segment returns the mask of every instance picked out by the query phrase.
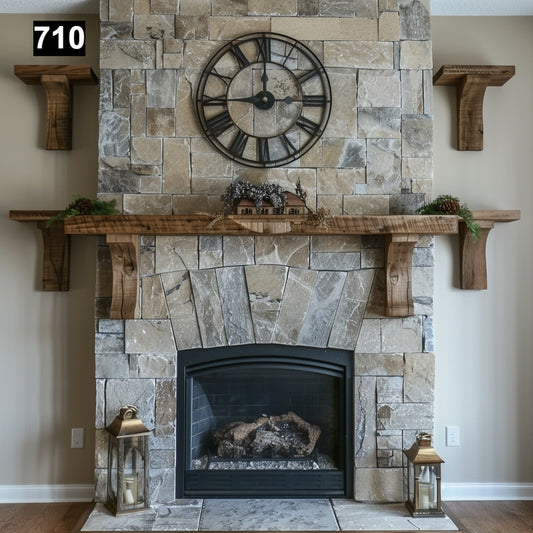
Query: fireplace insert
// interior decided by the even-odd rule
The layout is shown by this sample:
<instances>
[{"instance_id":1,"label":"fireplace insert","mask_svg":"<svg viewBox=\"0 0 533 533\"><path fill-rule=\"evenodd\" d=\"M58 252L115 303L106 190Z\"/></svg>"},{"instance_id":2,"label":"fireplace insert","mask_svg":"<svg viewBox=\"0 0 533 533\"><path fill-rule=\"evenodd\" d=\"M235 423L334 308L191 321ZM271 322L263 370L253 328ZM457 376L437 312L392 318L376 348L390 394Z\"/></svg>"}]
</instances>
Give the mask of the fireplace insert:
<instances>
[{"instance_id":1,"label":"fireplace insert","mask_svg":"<svg viewBox=\"0 0 533 533\"><path fill-rule=\"evenodd\" d=\"M243 345L239 346L182 351L178 355L176 497L353 497L353 351L274 345Z\"/></svg>"}]
</instances>

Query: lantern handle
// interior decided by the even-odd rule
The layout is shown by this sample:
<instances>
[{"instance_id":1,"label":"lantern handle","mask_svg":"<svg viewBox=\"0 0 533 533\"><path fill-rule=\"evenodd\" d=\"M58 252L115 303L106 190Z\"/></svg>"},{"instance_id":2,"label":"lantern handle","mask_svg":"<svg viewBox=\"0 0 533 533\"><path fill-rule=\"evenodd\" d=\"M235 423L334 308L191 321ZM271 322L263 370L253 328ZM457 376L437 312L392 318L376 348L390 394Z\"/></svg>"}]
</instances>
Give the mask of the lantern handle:
<instances>
[{"instance_id":1,"label":"lantern handle","mask_svg":"<svg viewBox=\"0 0 533 533\"><path fill-rule=\"evenodd\" d=\"M125 420L133 418L137 418L138 410L136 406L127 404L119 408L118 415L120 419Z\"/></svg>"}]
</instances>

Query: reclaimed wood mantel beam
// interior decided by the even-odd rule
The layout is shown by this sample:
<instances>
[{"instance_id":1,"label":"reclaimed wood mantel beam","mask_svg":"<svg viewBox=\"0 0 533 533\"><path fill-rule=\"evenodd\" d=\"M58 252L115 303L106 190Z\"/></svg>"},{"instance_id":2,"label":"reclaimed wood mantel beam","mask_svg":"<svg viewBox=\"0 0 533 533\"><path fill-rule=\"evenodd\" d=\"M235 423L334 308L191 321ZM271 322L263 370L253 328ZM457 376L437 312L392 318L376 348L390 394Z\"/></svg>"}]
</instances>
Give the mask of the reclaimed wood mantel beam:
<instances>
[{"instance_id":1,"label":"reclaimed wood mantel beam","mask_svg":"<svg viewBox=\"0 0 533 533\"><path fill-rule=\"evenodd\" d=\"M47 228L45 222L59 212L55 211L10 211L10 219L22 222L36 222L43 232L45 250L43 271L48 268L53 275L43 275L43 287L47 278L60 274L58 288L46 290L68 290L59 288L66 278L68 288L68 235L105 235L110 249L113 275L113 288L110 319L139 318L140 269L139 264L140 236L145 235L261 235L268 234L293 235L385 235L385 252L386 300L384 315L396 317L411 316L414 312L412 293L412 259L415 246L421 235L461 234L462 288L483 288L483 275L486 283L485 241L495 222L508 222L520 219L520 211L485 210L472 212L482 228L482 237L477 241L472 241L459 217L451 215L355 215L333 216L327 220L327 225L316 225L310 217L298 215L248 216L232 215L218 221L209 215L91 215L68 218Z\"/></svg>"},{"instance_id":2,"label":"reclaimed wood mantel beam","mask_svg":"<svg viewBox=\"0 0 533 533\"><path fill-rule=\"evenodd\" d=\"M515 66L469 65L443 65L433 78L433 85L457 86L457 122L458 150L463 151L467 150L474 151L483 150L483 101L486 88L490 86L503 86L515 73Z\"/></svg>"}]
</instances>

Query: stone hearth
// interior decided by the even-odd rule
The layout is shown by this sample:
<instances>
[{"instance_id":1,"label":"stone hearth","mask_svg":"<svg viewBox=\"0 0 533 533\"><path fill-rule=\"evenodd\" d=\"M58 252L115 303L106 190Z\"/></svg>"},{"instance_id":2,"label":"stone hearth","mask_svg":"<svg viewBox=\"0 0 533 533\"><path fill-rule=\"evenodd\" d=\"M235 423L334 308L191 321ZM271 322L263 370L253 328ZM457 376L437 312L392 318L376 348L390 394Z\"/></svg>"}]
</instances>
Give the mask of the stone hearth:
<instances>
[{"instance_id":1,"label":"stone hearth","mask_svg":"<svg viewBox=\"0 0 533 533\"><path fill-rule=\"evenodd\" d=\"M116 200L122 212L132 214L178 214L220 211L220 196L234 179L278 183L291 192L299 179L314 210L322 206L333 214L412 214L431 191L432 172L431 55L429 16L425 2L414 0L285 0L101 0L101 67L99 197ZM143 237L141 253L141 311L137 320L109 320L110 274L109 252L104 242L99 245L96 297L96 356L97 500L105 500L106 456L106 429L121 404L137 404L142 419L154 432L151 441L150 483L152 504L164 504L175 499L177 362L183 350L226 346L272 344L319 348L337 348L353 351L355 364L355 499L384 503L402 500L402 449L411 446L416 431L433 429L433 240L422 236L415 249L413 267L414 316L402 318L383 317L384 245L382 237L292 237L258 235L254 237ZM194 116L193 95L199 75L208 58L229 39L253 31L280 32L304 41L323 62L331 82L333 98L332 116L322 138L308 153L288 167L267 170L244 168L221 155L204 139Z\"/></svg>"}]
</instances>

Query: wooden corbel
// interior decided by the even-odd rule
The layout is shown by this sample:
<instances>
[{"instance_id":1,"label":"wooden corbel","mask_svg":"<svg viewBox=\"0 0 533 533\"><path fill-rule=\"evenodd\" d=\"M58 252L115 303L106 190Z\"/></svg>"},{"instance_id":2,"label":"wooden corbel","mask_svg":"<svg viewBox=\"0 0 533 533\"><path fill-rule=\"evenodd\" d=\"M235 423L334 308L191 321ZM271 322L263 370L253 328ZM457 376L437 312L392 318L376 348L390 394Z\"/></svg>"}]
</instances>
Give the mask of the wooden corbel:
<instances>
[{"instance_id":1,"label":"wooden corbel","mask_svg":"<svg viewBox=\"0 0 533 533\"><path fill-rule=\"evenodd\" d=\"M463 151L467 150L474 151L483 150L483 103L485 91L488 86L503 86L515 73L515 66L460 65L445 65L433 76L433 85L457 86L457 114L458 150Z\"/></svg>"},{"instance_id":2,"label":"wooden corbel","mask_svg":"<svg viewBox=\"0 0 533 533\"><path fill-rule=\"evenodd\" d=\"M412 259L415 246L420 236L416 234L387 234L385 240L385 264L386 286L386 302L385 315L392 317L406 317L414 314L414 305L412 295Z\"/></svg>"},{"instance_id":3,"label":"wooden corbel","mask_svg":"<svg viewBox=\"0 0 533 533\"><path fill-rule=\"evenodd\" d=\"M72 146L72 87L73 83L84 84L98 84L98 79L89 65L15 65L14 72L24 83L32 85L41 84L45 90L47 99L46 146L47 150L70 150Z\"/></svg>"}]
</instances>

